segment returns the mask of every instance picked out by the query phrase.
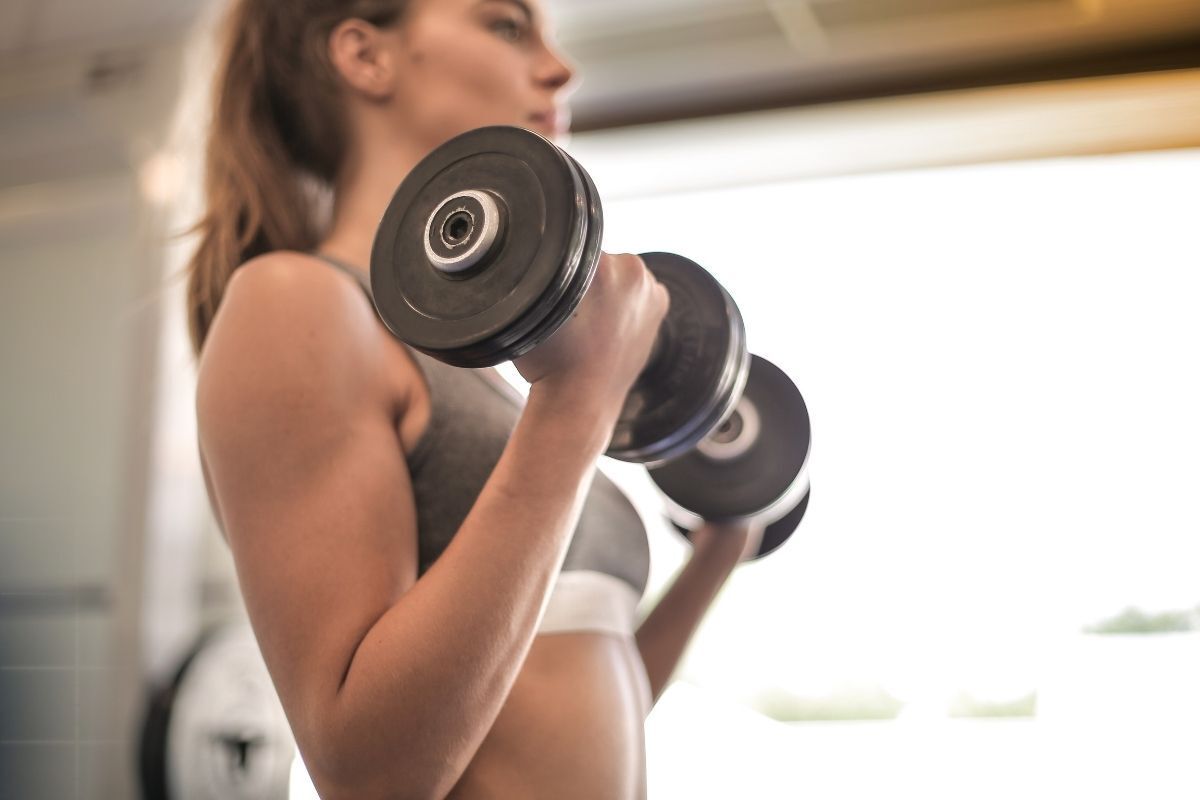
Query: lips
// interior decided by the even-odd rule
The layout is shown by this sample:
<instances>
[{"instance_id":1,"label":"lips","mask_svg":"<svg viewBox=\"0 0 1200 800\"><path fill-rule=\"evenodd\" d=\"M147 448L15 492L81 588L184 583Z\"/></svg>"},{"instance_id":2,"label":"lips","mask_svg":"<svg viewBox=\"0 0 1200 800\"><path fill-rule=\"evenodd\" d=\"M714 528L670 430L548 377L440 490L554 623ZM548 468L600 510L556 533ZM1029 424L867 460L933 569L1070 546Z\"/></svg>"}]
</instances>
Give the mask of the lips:
<instances>
[{"instance_id":1,"label":"lips","mask_svg":"<svg viewBox=\"0 0 1200 800\"><path fill-rule=\"evenodd\" d=\"M556 135L565 132L565 118L555 111L536 113L530 116L530 120L535 126L544 130L551 135Z\"/></svg>"}]
</instances>

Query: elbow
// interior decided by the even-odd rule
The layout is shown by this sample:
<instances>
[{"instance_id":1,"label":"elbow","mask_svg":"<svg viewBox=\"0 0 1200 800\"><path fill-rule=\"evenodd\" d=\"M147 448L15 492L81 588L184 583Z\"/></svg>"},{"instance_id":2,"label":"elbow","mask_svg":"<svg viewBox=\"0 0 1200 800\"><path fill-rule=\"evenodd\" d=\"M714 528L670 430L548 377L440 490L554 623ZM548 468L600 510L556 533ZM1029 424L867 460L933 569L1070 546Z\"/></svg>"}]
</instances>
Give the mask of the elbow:
<instances>
[{"instance_id":1,"label":"elbow","mask_svg":"<svg viewBox=\"0 0 1200 800\"><path fill-rule=\"evenodd\" d=\"M314 786L322 800L427 800L446 797L457 781L444 776L432 776L406 759L395 759L389 764L363 764L358 769L326 761L310 763L306 756L305 762Z\"/></svg>"},{"instance_id":2,"label":"elbow","mask_svg":"<svg viewBox=\"0 0 1200 800\"><path fill-rule=\"evenodd\" d=\"M384 738L394 739L394 730L386 737L369 732L364 735L351 735L329 725L321 733L307 737L308 746L300 745L302 758L319 796L325 800L426 800L446 797L458 782L465 768L456 769L444 758L438 758L426 752L418 752L419 747L400 743L384 744Z\"/></svg>"},{"instance_id":3,"label":"elbow","mask_svg":"<svg viewBox=\"0 0 1200 800\"><path fill-rule=\"evenodd\" d=\"M309 774L319 795L324 800L428 800L447 797L459 780L445 777L433 780L419 779L416 773L398 769L392 764L385 770L381 770L375 774L364 774L340 779L325 775Z\"/></svg>"}]
</instances>

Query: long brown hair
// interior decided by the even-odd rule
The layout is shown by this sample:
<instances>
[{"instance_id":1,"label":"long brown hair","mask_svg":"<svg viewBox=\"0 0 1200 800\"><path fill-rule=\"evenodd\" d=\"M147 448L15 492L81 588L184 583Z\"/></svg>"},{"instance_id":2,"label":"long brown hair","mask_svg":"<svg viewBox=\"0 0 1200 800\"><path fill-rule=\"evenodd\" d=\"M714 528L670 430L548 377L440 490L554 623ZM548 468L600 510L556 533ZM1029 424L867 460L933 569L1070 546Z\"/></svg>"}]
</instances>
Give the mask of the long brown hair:
<instances>
[{"instance_id":1,"label":"long brown hair","mask_svg":"<svg viewBox=\"0 0 1200 800\"><path fill-rule=\"evenodd\" d=\"M309 250L316 246L320 236L310 193L302 190L305 179L331 187L344 156L348 136L334 69L328 58L328 39L334 28L344 19L359 18L383 28L401 22L408 0L234 0L224 21L205 165L205 213L193 230L200 234L199 245L189 264L187 294L189 330L194 353L198 356L231 275L240 264L258 255L278 249Z\"/></svg>"}]
</instances>

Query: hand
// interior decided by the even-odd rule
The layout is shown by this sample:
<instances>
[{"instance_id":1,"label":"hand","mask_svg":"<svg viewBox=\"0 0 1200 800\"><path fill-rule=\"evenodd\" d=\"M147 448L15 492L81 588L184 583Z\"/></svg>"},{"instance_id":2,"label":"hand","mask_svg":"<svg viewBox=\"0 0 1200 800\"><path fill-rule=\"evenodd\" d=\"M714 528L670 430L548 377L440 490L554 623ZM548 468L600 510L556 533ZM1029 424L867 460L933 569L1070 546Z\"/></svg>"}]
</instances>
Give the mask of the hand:
<instances>
[{"instance_id":1,"label":"hand","mask_svg":"<svg viewBox=\"0 0 1200 800\"><path fill-rule=\"evenodd\" d=\"M582 387L587 393L603 395L619 405L646 363L669 304L666 290L649 271L640 257L631 254L611 255L601 253L592 283L570 320L534 350L513 362L518 370L531 385L542 384Z\"/></svg>"},{"instance_id":2,"label":"hand","mask_svg":"<svg viewBox=\"0 0 1200 800\"><path fill-rule=\"evenodd\" d=\"M693 546L694 557L711 557L729 560L733 565L752 558L758 553L766 526L756 521L742 521L714 522L706 521L698 528L690 532L689 538Z\"/></svg>"}]
</instances>

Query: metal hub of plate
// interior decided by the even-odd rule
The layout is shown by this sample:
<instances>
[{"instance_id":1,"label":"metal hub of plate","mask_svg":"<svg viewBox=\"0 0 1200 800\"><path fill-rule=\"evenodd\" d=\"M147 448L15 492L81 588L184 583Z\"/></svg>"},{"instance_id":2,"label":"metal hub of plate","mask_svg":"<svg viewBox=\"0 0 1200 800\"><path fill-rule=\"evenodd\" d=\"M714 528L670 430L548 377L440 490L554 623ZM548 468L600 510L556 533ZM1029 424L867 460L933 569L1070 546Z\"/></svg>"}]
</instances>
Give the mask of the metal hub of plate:
<instances>
[{"instance_id":1,"label":"metal hub of plate","mask_svg":"<svg viewBox=\"0 0 1200 800\"><path fill-rule=\"evenodd\" d=\"M761 429L761 419L752 401L743 394L731 414L696 446L698 451L707 458L718 461L733 459L739 457L757 442Z\"/></svg>"},{"instance_id":2,"label":"metal hub of plate","mask_svg":"<svg viewBox=\"0 0 1200 800\"><path fill-rule=\"evenodd\" d=\"M476 190L467 190L446 199L430 217L426 230L426 257L435 268L447 274L465 276L468 270L491 256L501 232L504 220L501 208L489 193Z\"/></svg>"}]
</instances>

